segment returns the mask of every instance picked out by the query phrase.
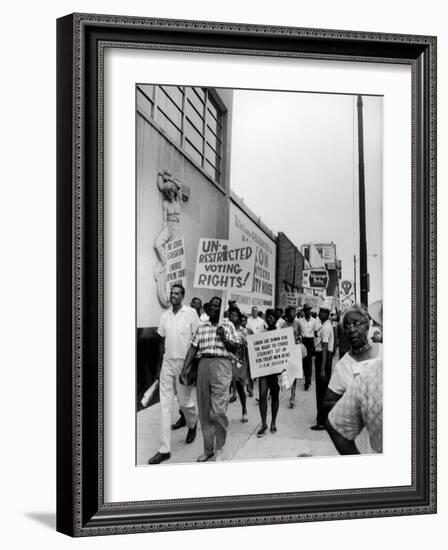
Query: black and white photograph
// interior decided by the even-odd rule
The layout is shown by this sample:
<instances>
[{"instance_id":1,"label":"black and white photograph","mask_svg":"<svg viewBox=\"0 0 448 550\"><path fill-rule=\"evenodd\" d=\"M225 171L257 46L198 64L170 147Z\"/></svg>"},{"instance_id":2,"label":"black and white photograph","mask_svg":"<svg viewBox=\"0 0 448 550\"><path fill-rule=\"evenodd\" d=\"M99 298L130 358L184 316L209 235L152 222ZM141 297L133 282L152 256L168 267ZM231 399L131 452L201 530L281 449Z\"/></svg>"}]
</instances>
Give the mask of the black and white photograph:
<instances>
[{"instance_id":1,"label":"black and white photograph","mask_svg":"<svg viewBox=\"0 0 448 550\"><path fill-rule=\"evenodd\" d=\"M383 96L356 92L352 94L224 88L138 83L135 88L136 238L136 329L135 334L136 466L152 466L200 462L295 459L356 454L382 454L383 443Z\"/></svg>"},{"instance_id":2,"label":"black and white photograph","mask_svg":"<svg viewBox=\"0 0 448 550\"><path fill-rule=\"evenodd\" d=\"M2 546L7 549L66 550L88 545L89 550L139 549L226 550L274 550L285 543L318 549L377 550L397 542L407 550L441 549L448 519L447 433L448 401L441 396L448 383L443 357L443 316L448 303L442 282L447 279L448 193L448 107L448 39L445 3L378 0L369 6L356 0L249 2L102 0L39 2L6 3L3 28L2 157L2 364L5 377L2 395Z\"/></svg>"}]
</instances>

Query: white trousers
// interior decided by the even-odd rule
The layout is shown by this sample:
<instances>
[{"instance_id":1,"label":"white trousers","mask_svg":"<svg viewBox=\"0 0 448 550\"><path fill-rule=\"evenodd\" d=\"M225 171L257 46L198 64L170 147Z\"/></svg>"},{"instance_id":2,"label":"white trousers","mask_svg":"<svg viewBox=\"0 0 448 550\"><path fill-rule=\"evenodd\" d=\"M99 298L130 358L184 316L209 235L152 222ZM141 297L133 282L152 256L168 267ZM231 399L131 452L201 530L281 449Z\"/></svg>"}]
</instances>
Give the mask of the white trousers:
<instances>
[{"instance_id":1,"label":"white trousers","mask_svg":"<svg viewBox=\"0 0 448 550\"><path fill-rule=\"evenodd\" d=\"M195 406L194 397L195 387L180 384L179 377L184 363L184 359L168 359L164 357L161 369L159 381L160 408L161 412L160 421L160 434L161 446L159 452L164 453L170 453L170 448L173 400L176 393L177 395L180 408L184 414L186 422L188 428L192 428L196 425L197 419L197 414Z\"/></svg>"}]
</instances>

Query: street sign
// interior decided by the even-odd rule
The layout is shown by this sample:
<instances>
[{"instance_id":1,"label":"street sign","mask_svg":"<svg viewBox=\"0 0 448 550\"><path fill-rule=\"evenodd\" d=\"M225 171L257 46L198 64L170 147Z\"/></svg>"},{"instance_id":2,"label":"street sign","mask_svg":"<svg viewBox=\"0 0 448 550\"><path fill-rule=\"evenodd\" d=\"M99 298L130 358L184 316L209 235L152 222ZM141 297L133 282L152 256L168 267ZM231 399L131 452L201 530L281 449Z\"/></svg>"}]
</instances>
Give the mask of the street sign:
<instances>
[{"instance_id":1,"label":"street sign","mask_svg":"<svg viewBox=\"0 0 448 550\"><path fill-rule=\"evenodd\" d=\"M353 282L348 280L343 280L340 284L342 290L344 295L349 296L353 291Z\"/></svg>"},{"instance_id":2,"label":"street sign","mask_svg":"<svg viewBox=\"0 0 448 550\"><path fill-rule=\"evenodd\" d=\"M340 284L340 305L341 311L345 311L351 307L355 302L354 289L354 285L353 281L347 280L342 280Z\"/></svg>"},{"instance_id":3,"label":"street sign","mask_svg":"<svg viewBox=\"0 0 448 550\"><path fill-rule=\"evenodd\" d=\"M312 269L308 270L303 270L303 287L311 288L316 289L322 289L326 288L329 280L328 271L321 269Z\"/></svg>"}]
</instances>

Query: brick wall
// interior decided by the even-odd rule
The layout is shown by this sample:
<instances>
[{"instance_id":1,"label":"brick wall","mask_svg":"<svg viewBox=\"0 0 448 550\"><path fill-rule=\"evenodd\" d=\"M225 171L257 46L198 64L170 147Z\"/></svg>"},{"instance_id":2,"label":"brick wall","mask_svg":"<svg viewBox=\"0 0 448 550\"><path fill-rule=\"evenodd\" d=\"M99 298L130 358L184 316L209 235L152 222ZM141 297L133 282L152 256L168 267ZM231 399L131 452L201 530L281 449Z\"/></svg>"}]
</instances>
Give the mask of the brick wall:
<instances>
[{"instance_id":1,"label":"brick wall","mask_svg":"<svg viewBox=\"0 0 448 550\"><path fill-rule=\"evenodd\" d=\"M276 282L276 304L281 306L280 296L282 292L302 292L302 277L304 266L304 258L301 253L296 244L291 241L284 232L279 232L277 239L277 259Z\"/></svg>"}]
</instances>

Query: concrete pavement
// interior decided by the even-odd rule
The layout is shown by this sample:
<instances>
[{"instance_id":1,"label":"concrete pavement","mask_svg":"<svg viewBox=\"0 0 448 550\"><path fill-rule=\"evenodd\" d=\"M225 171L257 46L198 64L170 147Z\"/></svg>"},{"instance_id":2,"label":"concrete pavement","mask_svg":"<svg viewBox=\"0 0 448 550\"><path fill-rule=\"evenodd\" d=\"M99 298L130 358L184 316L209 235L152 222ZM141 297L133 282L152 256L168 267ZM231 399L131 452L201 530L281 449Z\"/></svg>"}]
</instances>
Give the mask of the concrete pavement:
<instances>
[{"instance_id":1,"label":"concrete pavement","mask_svg":"<svg viewBox=\"0 0 448 550\"><path fill-rule=\"evenodd\" d=\"M248 423L241 423L241 406L238 398L234 403L229 404L228 415L230 422L224 453L224 460L245 460L287 458L301 456L326 456L338 454L325 431L313 431L309 429L315 422L315 392L314 381L309 391L303 391L303 380L298 380L295 408L289 409L289 390L280 394L280 406L276 422L278 431L272 435L269 430L262 439L255 436L261 424L258 406L255 398L258 394L256 386L253 398L247 398ZM160 406L157 404L137 412L137 465L146 465L149 458L159 450L159 420ZM203 451L201 427L199 422L196 440L188 446L185 442L187 427L171 432L171 458L162 464L194 462ZM176 399L173 404L173 423L178 417L178 407ZM268 405L268 427L270 424L270 399Z\"/></svg>"}]
</instances>

